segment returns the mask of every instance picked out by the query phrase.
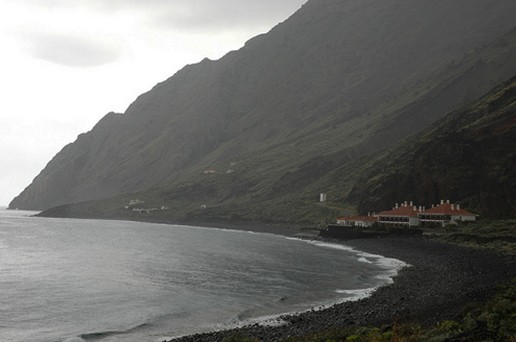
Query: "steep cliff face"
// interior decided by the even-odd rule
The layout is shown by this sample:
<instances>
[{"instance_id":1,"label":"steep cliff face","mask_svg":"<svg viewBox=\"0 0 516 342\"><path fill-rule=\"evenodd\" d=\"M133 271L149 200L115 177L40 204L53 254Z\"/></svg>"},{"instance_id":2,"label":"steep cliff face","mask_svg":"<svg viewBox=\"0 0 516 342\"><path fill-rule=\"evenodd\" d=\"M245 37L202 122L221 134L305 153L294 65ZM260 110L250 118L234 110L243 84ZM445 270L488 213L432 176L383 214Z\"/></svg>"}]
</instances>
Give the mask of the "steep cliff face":
<instances>
[{"instance_id":1,"label":"steep cliff face","mask_svg":"<svg viewBox=\"0 0 516 342\"><path fill-rule=\"evenodd\" d=\"M479 212L485 217L514 217L516 213L516 147L516 76L509 81L496 88L480 100L444 118L423 133L400 144L381 157L366 170L350 194L348 200L358 204L362 211L378 210L391 207L393 203L411 199L422 205L436 203L441 199L451 199Z\"/></svg>"},{"instance_id":2,"label":"steep cliff face","mask_svg":"<svg viewBox=\"0 0 516 342\"><path fill-rule=\"evenodd\" d=\"M62 204L96 199L163 186L173 191L187 184L201 182L203 171L210 169L238 172L239 195L249 195L261 188L260 193L290 191L287 185L300 181L307 185L323 173L418 131L454 108L478 97L516 71L516 34L513 30L516 3L511 0L404 1L396 0L311 0L289 19L266 34L252 39L240 50L231 52L218 61L205 60L198 64L189 66L138 98L123 115L109 114L90 131L62 150L20 195L11 202L10 208L43 209ZM304 165L315 165L320 155L343 155L328 169L303 174Z\"/></svg>"}]
</instances>

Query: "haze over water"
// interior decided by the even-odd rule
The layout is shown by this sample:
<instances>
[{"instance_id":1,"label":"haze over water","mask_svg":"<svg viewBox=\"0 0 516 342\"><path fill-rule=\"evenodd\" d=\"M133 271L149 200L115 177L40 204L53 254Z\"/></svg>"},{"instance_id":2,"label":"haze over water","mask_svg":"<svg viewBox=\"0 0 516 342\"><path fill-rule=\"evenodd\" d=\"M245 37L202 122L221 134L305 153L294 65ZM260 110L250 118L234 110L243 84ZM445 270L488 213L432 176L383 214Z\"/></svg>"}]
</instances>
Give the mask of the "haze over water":
<instances>
[{"instance_id":1,"label":"haze over water","mask_svg":"<svg viewBox=\"0 0 516 342\"><path fill-rule=\"evenodd\" d=\"M300 311L324 304L329 304L364 293L369 289L389 283L390 279L403 264L399 261L362 253L337 245L310 243L274 235L203 228L116 221L53 219L24 217L30 213L0 210L0 334L2 341L160 341L167 337L232 326L283 313Z\"/></svg>"}]
</instances>

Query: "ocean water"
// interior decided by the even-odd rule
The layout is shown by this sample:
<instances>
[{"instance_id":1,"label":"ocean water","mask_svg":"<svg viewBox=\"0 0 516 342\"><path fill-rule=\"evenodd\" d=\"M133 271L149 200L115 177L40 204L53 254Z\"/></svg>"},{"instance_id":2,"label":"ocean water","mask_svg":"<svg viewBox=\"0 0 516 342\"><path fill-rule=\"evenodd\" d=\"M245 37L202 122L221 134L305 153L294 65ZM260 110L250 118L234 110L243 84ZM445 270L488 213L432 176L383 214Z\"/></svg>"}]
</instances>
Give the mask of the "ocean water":
<instances>
[{"instance_id":1,"label":"ocean water","mask_svg":"<svg viewBox=\"0 0 516 342\"><path fill-rule=\"evenodd\" d=\"M261 234L220 229L115 221L55 219L27 217L28 212L0 210L0 341L47 341L51 342L102 341L161 341L166 338L197 332L232 327L252 322L263 322L282 313L297 312L346 300L353 300L368 294L376 287L391 283L391 279L404 264L400 261L357 251L341 245L303 241L270 234Z\"/></svg>"}]
</instances>

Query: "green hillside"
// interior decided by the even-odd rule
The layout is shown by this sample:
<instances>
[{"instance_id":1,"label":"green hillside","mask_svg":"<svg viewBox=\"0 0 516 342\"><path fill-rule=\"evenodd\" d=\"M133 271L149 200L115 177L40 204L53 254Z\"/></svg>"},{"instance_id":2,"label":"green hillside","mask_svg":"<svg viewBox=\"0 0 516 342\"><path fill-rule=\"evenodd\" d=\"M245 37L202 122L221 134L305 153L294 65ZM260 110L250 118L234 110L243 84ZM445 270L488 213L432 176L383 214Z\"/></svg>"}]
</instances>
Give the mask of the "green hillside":
<instances>
[{"instance_id":1,"label":"green hillside","mask_svg":"<svg viewBox=\"0 0 516 342\"><path fill-rule=\"evenodd\" d=\"M514 217L516 213L516 202L513 195L516 191L516 150L513 145L516 140L516 77L499 86L479 100L446 116L422 132L410 137L391 147L347 163L338 154L314 159L267 187L254 185L251 180L241 177L241 165L224 165L230 172L217 172L217 167L208 173L192 177L191 181L168 187L96 201L62 206L45 211L44 216L98 217L197 224L247 224L251 223L311 225L326 224L344 212L358 211L363 213L382 210L404 200L414 200L417 204L429 206L444 198L450 199L478 212L484 217ZM124 207L137 198L145 202L134 207L149 209L167 206L166 210L158 210L147 213L134 212ZM316 189L331 189L329 202L319 204ZM253 175L249 170L245 174Z\"/></svg>"},{"instance_id":2,"label":"green hillside","mask_svg":"<svg viewBox=\"0 0 516 342\"><path fill-rule=\"evenodd\" d=\"M451 199L479 213L484 217L516 217L516 211L516 115L516 76L476 102L443 118L429 129L389 150L371 164L357 181L347 200L358 205L359 211L371 211L390 207L393 203L408 199L429 207L432 203L436 203L441 199Z\"/></svg>"},{"instance_id":3,"label":"green hillside","mask_svg":"<svg viewBox=\"0 0 516 342\"><path fill-rule=\"evenodd\" d=\"M9 208L42 209L83 201L102 200L52 212L59 215L138 218L148 214L135 214L123 209L130 199L142 198L150 208L166 206L169 210L150 213L148 219L182 222L242 221L320 223L355 204L345 198L355 183L355 176L374 155L388 146L419 132L454 109L480 97L516 71L516 31L512 13L516 13L516 3L511 0L488 2L484 0L431 2L425 1L368 0L364 1L311 0L290 18L267 33L250 40L242 49L229 53L218 61L205 60L198 64L188 66L137 99L124 114L110 113L92 129L64 148L20 195L12 201ZM328 193L330 202L320 205L317 200L320 192Z\"/></svg>"}]
</instances>

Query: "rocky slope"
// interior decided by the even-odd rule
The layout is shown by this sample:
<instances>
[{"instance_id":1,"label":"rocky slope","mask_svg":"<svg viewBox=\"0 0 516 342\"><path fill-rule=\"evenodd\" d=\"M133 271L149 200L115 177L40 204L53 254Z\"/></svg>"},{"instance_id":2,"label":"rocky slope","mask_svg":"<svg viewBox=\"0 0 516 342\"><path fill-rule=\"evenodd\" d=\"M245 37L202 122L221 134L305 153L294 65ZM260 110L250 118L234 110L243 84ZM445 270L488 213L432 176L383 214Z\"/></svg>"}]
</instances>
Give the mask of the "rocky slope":
<instances>
[{"instance_id":1,"label":"rocky slope","mask_svg":"<svg viewBox=\"0 0 516 342\"><path fill-rule=\"evenodd\" d=\"M423 133L405 141L385 153L371 164L357 181L347 200L357 204L359 209L364 212L392 207L394 202L400 202L408 199L427 206L442 199L450 199L489 217L512 217L516 216L516 130L516 77L496 88L478 101L445 117Z\"/></svg>"},{"instance_id":2,"label":"rocky slope","mask_svg":"<svg viewBox=\"0 0 516 342\"><path fill-rule=\"evenodd\" d=\"M321 179L338 173L340 180L349 178L346 170L362 157L421 130L453 109L478 97L516 71L516 34L513 15L516 11L516 3L511 0L404 1L394 0L311 0L289 19L266 34L252 39L240 50L231 52L218 61L207 60L187 67L138 98L123 115L110 113L91 130L63 149L19 196L11 202L10 208L37 209L143 191L149 201L182 209L167 213L173 220L188 216L217 217L233 217L235 212L248 211L247 219L262 219L321 192L344 191L351 183L342 183L336 191L330 182L321 183ZM99 214L137 195L128 195L94 205L87 210ZM204 203L208 210L198 211Z\"/></svg>"}]
</instances>

